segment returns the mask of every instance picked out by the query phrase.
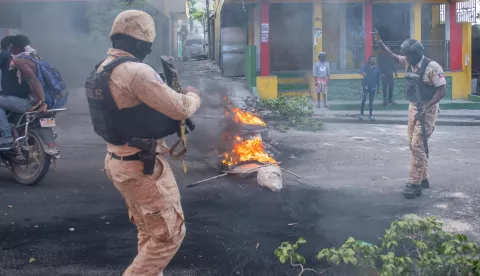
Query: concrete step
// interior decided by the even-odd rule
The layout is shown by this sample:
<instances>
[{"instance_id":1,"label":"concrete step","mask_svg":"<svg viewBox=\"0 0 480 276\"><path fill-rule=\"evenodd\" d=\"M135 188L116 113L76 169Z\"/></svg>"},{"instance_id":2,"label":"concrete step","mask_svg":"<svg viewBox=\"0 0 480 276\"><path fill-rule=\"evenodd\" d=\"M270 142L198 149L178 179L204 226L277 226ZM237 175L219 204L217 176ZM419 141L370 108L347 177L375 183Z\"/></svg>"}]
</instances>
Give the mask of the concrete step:
<instances>
[{"instance_id":1,"label":"concrete step","mask_svg":"<svg viewBox=\"0 0 480 276\"><path fill-rule=\"evenodd\" d=\"M441 100L440 105L441 109L446 110L480 110L480 102L474 102L466 100ZM330 107L329 109L338 111L345 110L343 111L360 110L360 101L329 101L328 103ZM379 111L384 110L392 111L397 110L408 110L409 105L408 101L397 101L397 104L386 107L383 106L383 103L378 103L374 104L374 109ZM368 110L368 104L366 104L366 110Z\"/></svg>"},{"instance_id":2,"label":"concrete step","mask_svg":"<svg viewBox=\"0 0 480 276\"><path fill-rule=\"evenodd\" d=\"M374 114L374 117L377 119L374 121L370 121L367 116L362 120L358 120L358 115L354 117L326 117L318 115L314 116L326 123L348 123L371 124L385 124L408 125L408 120L406 115L404 118L396 117L379 117ZM436 125L457 126L480 126L480 119L451 119L439 118L436 123Z\"/></svg>"},{"instance_id":3,"label":"concrete step","mask_svg":"<svg viewBox=\"0 0 480 276\"><path fill-rule=\"evenodd\" d=\"M480 110L441 110L438 118L445 119L468 120L473 120L480 119ZM321 108L323 109L316 109L315 112L317 116L326 117L356 117L360 114L359 111L334 111L328 110ZM374 111L374 116L377 118L404 118L408 115L406 109L401 111ZM367 112L369 110L364 110Z\"/></svg>"}]
</instances>

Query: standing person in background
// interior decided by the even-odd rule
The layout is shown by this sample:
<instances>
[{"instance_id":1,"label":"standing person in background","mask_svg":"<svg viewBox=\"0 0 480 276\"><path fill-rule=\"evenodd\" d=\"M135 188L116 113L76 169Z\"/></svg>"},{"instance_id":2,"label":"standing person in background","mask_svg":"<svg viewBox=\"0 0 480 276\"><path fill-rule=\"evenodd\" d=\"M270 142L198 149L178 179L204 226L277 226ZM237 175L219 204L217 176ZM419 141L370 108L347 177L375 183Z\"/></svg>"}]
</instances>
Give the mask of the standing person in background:
<instances>
[{"instance_id":1,"label":"standing person in background","mask_svg":"<svg viewBox=\"0 0 480 276\"><path fill-rule=\"evenodd\" d=\"M324 103L324 107L327 108L327 88L328 80L330 77L331 71L329 62L326 61L326 52L321 52L318 56L319 61L315 64L313 70L313 74L315 79L315 83L317 98L317 103L318 103L317 107L319 108L321 107L320 102L320 94L322 95Z\"/></svg>"},{"instance_id":2,"label":"standing person in background","mask_svg":"<svg viewBox=\"0 0 480 276\"><path fill-rule=\"evenodd\" d=\"M380 83L380 68L376 64L376 57L372 56L368 58L368 63L363 66L361 73L364 77L363 82L363 93L361 105L361 114L359 118L361 120L363 120L364 113L364 109L367 96L368 94L369 100L369 120L374 121L375 119L372 114L373 112L373 104L376 91L379 91Z\"/></svg>"},{"instance_id":3,"label":"standing person in background","mask_svg":"<svg viewBox=\"0 0 480 276\"><path fill-rule=\"evenodd\" d=\"M395 103L393 99L394 81L394 73L396 79L398 76L396 69L396 65L393 59L388 56L383 52L380 52L379 57L379 64L382 82L383 98L384 106L390 105Z\"/></svg>"}]
</instances>

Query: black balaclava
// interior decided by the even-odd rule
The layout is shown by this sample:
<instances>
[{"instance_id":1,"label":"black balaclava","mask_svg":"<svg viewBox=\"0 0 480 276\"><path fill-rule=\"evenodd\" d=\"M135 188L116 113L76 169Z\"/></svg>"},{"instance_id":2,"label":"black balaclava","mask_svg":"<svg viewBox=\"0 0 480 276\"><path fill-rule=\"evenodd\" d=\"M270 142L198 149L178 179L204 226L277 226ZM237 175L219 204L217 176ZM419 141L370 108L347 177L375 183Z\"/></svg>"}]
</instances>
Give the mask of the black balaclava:
<instances>
[{"instance_id":1,"label":"black balaclava","mask_svg":"<svg viewBox=\"0 0 480 276\"><path fill-rule=\"evenodd\" d=\"M137 58L142 61L144 60L146 56L152 52L152 43L147 42L136 39L127 35L117 34L111 37L112 43L113 48L125 51L131 54Z\"/></svg>"},{"instance_id":2,"label":"black balaclava","mask_svg":"<svg viewBox=\"0 0 480 276\"><path fill-rule=\"evenodd\" d=\"M324 55L319 55L319 61L321 62L325 62L326 60L326 56Z\"/></svg>"},{"instance_id":3,"label":"black balaclava","mask_svg":"<svg viewBox=\"0 0 480 276\"><path fill-rule=\"evenodd\" d=\"M408 60L411 65L416 65L422 60L423 56L423 54L416 52L411 52L406 54Z\"/></svg>"}]
</instances>

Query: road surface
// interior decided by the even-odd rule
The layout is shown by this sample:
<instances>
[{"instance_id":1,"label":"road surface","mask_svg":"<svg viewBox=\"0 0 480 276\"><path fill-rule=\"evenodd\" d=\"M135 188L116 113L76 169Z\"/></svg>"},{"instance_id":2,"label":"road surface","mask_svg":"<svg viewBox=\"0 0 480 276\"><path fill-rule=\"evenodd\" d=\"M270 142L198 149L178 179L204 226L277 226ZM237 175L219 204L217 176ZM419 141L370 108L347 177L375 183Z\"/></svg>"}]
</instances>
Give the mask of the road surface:
<instances>
[{"instance_id":1,"label":"road surface","mask_svg":"<svg viewBox=\"0 0 480 276\"><path fill-rule=\"evenodd\" d=\"M228 177L193 188L185 188L187 184L217 174L205 161L205 154L218 132L217 124L223 110L208 105L194 118L199 130L190 140L192 145L188 154L189 172L184 176L179 163L171 161L181 189L187 227L187 238L164 275L210 275L214 276L239 275L295 275L276 261L272 251L284 241L294 241L302 235L308 242L303 253L311 265L323 267L323 263L317 263L312 259L321 248L341 245L349 236L375 243L393 219L410 213L441 216L450 230L468 234L478 240L479 219L477 215L480 209L474 200L480 195L478 167L480 151L477 128L438 126L430 142L431 156L430 165L432 187L420 199L406 200L401 194L408 175L409 155L405 126L344 124L328 125L326 130L318 133L291 131L285 134L272 133L274 139L280 144L283 166L303 176L300 182L290 175L284 175L284 189L277 193L258 187L255 179ZM107 179L103 171L105 145L93 132L82 90L73 90L68 113L58 117L58 145L61 150L61 158L38 187L25 187L15 184L7 171L0 171L0 275L70 275L94 276L120 275L136 254L136 230L129 222L123 200ZM190 62L183 72L184 80L203 89L215 89L221 83L231 90L241 89L238 81L221 78L203 62Z\"/></svg>"}]
</instances>

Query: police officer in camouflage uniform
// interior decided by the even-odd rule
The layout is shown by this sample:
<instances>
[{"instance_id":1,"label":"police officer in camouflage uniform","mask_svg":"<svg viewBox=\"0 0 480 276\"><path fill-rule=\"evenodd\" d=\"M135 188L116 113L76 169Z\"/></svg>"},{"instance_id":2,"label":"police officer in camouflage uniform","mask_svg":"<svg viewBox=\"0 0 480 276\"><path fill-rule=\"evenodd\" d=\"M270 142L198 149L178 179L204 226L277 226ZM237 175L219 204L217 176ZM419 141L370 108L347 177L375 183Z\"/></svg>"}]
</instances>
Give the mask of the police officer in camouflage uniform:
<instances>
[{"instance_id":1,"label":"police officer in camouflage uniform","mask_svg":"<svg viewBox=\"0 0 480 276\"><path fill-rule=\"evenodd\" d=\"M87 80L86 85L86 93L94 131L107 142L107 154L105 160L105 170L108 177L123 196L128 208L130 220L138 227L138 254L122 276L163 276L163 271L178 250L184 238L186 229L179 190L172 170L167 161L167 155L170 151L164 140L166 136L176 133L181 121L191 117L200 106L201 101L197 89L188 86L182 94L169 88L153 68L142 62L146 56L152 52L152 46L156 36L154 19L148 14L137 10L127 10L119 14L114 21L111 33L112 47L108 50L106 59L96 67Z\"/></svg>"},{"instance_id":2,"label":"police officer in camouflage uniform","mask_svg":"<svg viewBox=\"0 0 480 276\"><path fill-rule=\"evenodd\" d=\"M422 137L422 131L419 118L424 117L427 138L429 138L434 130L439 111L439 101L446 95L446 82L444 76L443 68L436 62L425 57L424 54L424 46L418 41L414 39L407 39L401 45L401 55L394 54L382 41L377 34L374 37L383 52L397 62L400 66L406 70L406 76L419 80L419 84L413 84L406 81L406 88L407 98L410 102L408 116L408 131L409 145L412 153L411 157L410 174L408 183L404 192L404 196L409 199L421 196L422 189L430 187L428 171L427 158ZM418 110L416 103L421 102L422 110ZM415 95L416 89L419 89L419 96Z\"/></svg>"}]
</instances>

